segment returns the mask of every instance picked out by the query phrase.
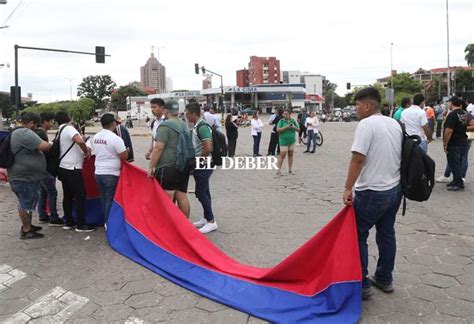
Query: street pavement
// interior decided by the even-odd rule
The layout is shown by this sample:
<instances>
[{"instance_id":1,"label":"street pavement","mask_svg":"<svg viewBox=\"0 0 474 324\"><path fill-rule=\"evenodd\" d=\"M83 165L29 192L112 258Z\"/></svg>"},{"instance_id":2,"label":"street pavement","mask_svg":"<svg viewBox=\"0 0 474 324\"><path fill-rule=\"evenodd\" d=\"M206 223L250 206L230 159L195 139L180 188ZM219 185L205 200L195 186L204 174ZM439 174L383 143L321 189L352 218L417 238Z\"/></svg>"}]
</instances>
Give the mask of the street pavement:
<instances>
[{"instance_id":1,"label":"street pavement","mask_svg":"<svg viewBox=\"0 0 474 324\"><path fill-rule=\"evenodd\" d=\"M16 200L7 184L0 186L0 322L35 323L61 322L74 323L259 323L263 321L206 299L177 286L116 253L107 244L103 229L87 234L64 231L60 228L44 228L45 239L22 241L19 237L20 224L16 210ZM357 122L344 123L326 123L320 127L325 137L323 146L317 148L316 154L303 154L304 146L297 146L295 156L294 175L288 175L286 165L282 177L277 177L274 171L216 170L211 179L213 206L219 229L207 236L224 252L243 263L263 267L270 267L278 263L310 238L343 207L341 197L350 156L350 147ZM474 323L474 186L473 155L472 151L465 192L447 192L443 184L437 184L429 201L422 203L408 201L406 216L398 215L396 225L398 249L394 276L395 292L387 295L376 290L373 299L363 303L363 316L360 323ZM131 130L137 164L146 168L147 162L143 157L150 143L146 127L135 122L135 128ZM241 128L237 145L237 155L243 156L252 154L252 139L249 128ZM436 177L441 175L446 163L440 139L429 145L429 153L437 163ZM192 221L202 217L202 209L194 194L190 194ZM370 238L370 272L374 270L377 251L373 231ZM264 128L260 154L266 154L270 135L270 125ZM190 189L195 189L191 178ZM92 132L99 128L88 128Z\"/></svg>"}]
</instances>

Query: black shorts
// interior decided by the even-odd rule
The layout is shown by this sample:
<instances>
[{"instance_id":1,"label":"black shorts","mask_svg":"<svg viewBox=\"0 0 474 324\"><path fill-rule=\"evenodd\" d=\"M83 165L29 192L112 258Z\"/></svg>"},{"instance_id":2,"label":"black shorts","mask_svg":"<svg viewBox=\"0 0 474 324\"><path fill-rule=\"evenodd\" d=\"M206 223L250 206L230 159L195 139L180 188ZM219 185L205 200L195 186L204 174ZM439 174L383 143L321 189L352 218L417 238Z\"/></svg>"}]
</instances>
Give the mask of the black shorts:
<instances>
[{"instance_id":1,"label":"black shorts","mask_svg":"<svg viewBox=\"0 0 474 324\"><path fill-rule=\"evenodd\" d=\"M187 192L188 185L189 179L189 173L182 173L177 170L175 165L171 166L167 166L157 169L155 173L155 177L158 181L164 190L173 191L179 191L185 193Z\"/></svg>"}]
</instances>

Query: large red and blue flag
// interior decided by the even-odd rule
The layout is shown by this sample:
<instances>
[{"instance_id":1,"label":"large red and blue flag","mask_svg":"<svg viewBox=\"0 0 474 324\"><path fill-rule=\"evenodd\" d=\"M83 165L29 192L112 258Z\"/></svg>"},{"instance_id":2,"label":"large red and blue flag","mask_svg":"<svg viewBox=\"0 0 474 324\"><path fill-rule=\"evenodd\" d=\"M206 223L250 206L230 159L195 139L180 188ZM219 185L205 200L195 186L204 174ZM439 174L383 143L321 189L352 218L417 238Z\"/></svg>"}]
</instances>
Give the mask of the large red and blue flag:
<instances>
[{"instance_id":1,"label":"large red and blue flag","mask_svg":"<svg viewBox=\"0 0 474 324\"><path fill-rule=\"evenodd\" d=\"M306 243L273 268L259 268L239 263L225 254L195 228L173 203L155 180L147 178L144 171L128 163L124 163L111 212L109 216L107 236L110 246L121 254L175 283L198 294L268 321L284 323L304 322L356 323L361 315L361 273L354 210L347 206Z\"/></svg>"}]
</instances>

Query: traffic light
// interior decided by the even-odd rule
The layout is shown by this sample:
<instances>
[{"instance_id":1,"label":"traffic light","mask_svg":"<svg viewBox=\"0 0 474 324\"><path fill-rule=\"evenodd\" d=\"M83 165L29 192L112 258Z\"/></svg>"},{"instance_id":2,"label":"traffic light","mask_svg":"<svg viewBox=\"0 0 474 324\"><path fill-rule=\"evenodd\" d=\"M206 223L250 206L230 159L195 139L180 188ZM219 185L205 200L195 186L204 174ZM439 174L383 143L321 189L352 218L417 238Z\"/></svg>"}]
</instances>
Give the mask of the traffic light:
<instances>
[{"instance_id":1,"label":"traffic light","mask_svg":"<svg viewBox=\"0 0 474 324\"><path fill-rule=\"evenodd\" d=\"M350 90L351 88L351 84L349 81L346 85L347 90Z\"/></svg>"},{"instance_id":2,"label":"traffic light","mask_svg":"<svg viewBox=\"0 0 474 324\"><path fill-rule=\"evenodd\" d=\"M199 64L197 63L195 63L195 73L198 74L199 74Z\"/></svg>"},{"instance_id":3,"label":"traffic light","mask_svg":"<svg viewBox=\"0 0 474 324\"><path fill-rule=\"evenodd\" d=\"M10 103L13 107L16 103L16 102L21 103L21 88L22 87L18 86L18 93L15 86L11 86L10 89Z\"/></svg>"},{"instance_id":4,"label":"traffic light","mask_svg":"<svg viewBox=\"0 0 474 324\"><path fill-rule=\"evenodd\" d=\"M96 46L95 49L96 64L97 63L105 63L105 47L100 46Z\"/></svg>"},{"instance_id":5,"label":"traffic light","mask_svg":"<svg viewBox=\"0 0 474 324\"><path fill-rule=\"evenodd\" d=\"M206 70L204 66L203 67L202 65L201 70L204 75L206 72Z\"/></svg>"}]
</instances>

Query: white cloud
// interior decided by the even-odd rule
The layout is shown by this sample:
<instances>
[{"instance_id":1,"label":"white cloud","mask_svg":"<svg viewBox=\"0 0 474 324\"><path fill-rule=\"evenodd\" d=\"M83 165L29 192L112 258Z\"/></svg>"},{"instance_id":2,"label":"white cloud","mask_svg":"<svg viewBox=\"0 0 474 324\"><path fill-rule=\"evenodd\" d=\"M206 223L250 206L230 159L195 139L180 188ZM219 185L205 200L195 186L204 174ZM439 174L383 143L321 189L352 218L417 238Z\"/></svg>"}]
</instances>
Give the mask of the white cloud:
<instances>
[{"instance_id":1,"label":"white cloud","mask_svg":"<svg viewBox=\"0 0 474 324\"><path fill-rule=\"evenodd\" d=\"M81 1L23 0L23 4L8 24L10 28L0 30L0 62L9 62L12 67L0 69L0 89L6 90L13 84L13 44L92 51L96 45L103 45L112 57L106 59L106 64L95 64L94 57L53 53L26 51L20 51L20 82L24 93L31 92L41 100L49 100L49 90L53 99L69 99L69 77L76 86L85 75L108 73L120 85L139 79L139 68L149 56L151 45L160 46L160 56L176 89L200 89L201 77L194 74L193 64L196 62L223 74L225 84L235 84L235 71L246 66L250 55L275 56L280 59L282 69L297 69L326 75L330 80L339 84L339 91L344 92L345 83L364 84L373 82L376 78L388 75L390 70L390 43L394 42L393 67L399 71L413 71L419 67L430 68L446 66L446 21L445 0L417 0L301 1L256 1L244 0L229 2L213 0L191 1L178 0L170 1ZM465 65L463 49L466 45L474 40L474 28L472 28L473 2L464 0L450 0L451 65ZM9 0L7 5L0 6L0 24L20 1Z\"/></svg>"}]
</instances>

